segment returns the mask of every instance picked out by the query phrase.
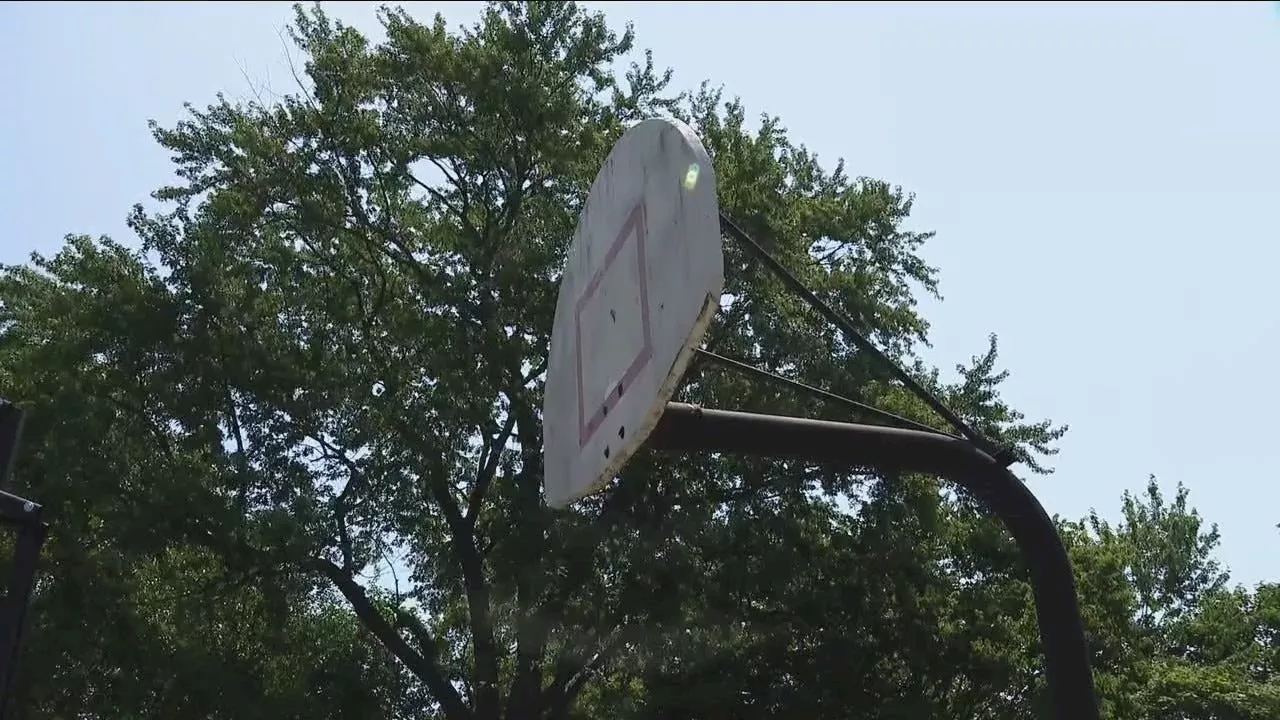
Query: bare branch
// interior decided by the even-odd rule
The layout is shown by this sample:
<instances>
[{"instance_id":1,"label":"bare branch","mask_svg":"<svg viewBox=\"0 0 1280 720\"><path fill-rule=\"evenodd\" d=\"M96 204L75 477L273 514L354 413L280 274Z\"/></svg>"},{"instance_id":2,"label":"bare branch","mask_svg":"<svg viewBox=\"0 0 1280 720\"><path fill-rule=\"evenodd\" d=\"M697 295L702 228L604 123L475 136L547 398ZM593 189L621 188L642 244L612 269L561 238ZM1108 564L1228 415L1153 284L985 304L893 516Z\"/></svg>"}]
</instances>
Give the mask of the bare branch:
<instances>
[{"instance_id":1,"label":"bare branch","mask_svg":"<svg viewBox=\"0 0 1280 720\"><path fill-rule=\"evenodd\" d=\"M546 371L548 364L548 357L544 357L538 364L531 368L529 372L523 375L521 385L526 386L533 380Z\"/></svg>"},{"instance_id":2,"label":"bare branch","mask_svg":"<svg viewBox=\"0 0 1280 720\"><path fill-rule=\"evenodd\" d=\"M445 474L442 468L428 468L420 474L433 498L440 507L450 532L450 540L461 566L475 659L476 711L482 718L496 717L500 707L498 664L498 652L494 633L489 585L484 572L483 561L475 542L474 529L464 518L457 501L445 480ZM419 435L401 419L397 418L392 421L403 438L411 439Z\"/></svg>"},{"instance_id":3,"label":"bare branch","mask_svg":"<svg viewBox=\"0 0 1280 720\"><path fill-rule=\"evenodd\" d=\"M437 190L421 180L406 168L405 175L409 180L424 190L434 199L440 203L450 212L454 215L459 218L460 222L465 224L466 220L460 209L455 206Z\"/></svg>"},{"instance_id":4,"label":"bare branch","mask_svg":"<svg viewBox=\"0 0 1280 720\"><path fill-rule=\"evenodd\" d=\"M371 602L363 587L334 563L321 559L312 559L308 564L308 568L327 577L343 595L365 627L417 677L422 680L450 719L467 719L475 717L471 709L466 706L458 692L445 678L439 666L433 643L423 628L416 632L412 630L419 645L419 651L415 651Z\"/></svg>"},{"instance_id":5,"label":"bare branch","mask_svg":"<svg viewBox=\"0 0 1280 720\"><path fill-rule=\"evenodd\" d=\"M543 706L548 708L548 717L552 720L560 720L567 717L574 701L593 675L599 671L619 653L637 630L634 626L625 625L616 627L593 654L566 653L558 663L555 675L542 697Z\"/></svg>"},{"instance_id":6,"label":"bare branch","mask_svg":"<svg viewBox=\"0 0 1280 720\"><path fill-rule=\"evenodd\" d=\"M509 414L516 418L521 448L521 468L516 478L521 540L520 549L522 555L517 576L517 603L519 610L517 621L516 676L510 690L511 702L525 707L538 702L542 691L542 661L550 630L549 616L539 604L545 588L546 574L543 562L545 543L545 519L541 497L543 470L539 425L533 408L522 391L516 390L509 393Z\"/></svg>"},{"instance_id":7,"label":"bare branch","mask_svg":"<svg viewBox=\"0 0 1280 720\"><path fill-rule=\"evenodd\" d=\"M473 527L490 485L496 473L501 457L503 449L512 436L516 420L514 413L508 413L503 427L494 437L491 444L485 449L472 491L469 496L466 517L467 523Z\"/></svg>"}]
</instances>

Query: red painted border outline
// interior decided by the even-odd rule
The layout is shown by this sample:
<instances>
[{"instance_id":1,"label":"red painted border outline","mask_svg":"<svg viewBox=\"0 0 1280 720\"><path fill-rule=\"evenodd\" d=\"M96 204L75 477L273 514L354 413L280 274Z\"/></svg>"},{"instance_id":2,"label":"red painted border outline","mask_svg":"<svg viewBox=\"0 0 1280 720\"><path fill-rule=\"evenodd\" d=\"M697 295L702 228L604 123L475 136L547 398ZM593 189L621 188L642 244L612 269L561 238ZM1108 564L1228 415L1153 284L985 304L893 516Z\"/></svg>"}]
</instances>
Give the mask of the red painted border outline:
<instances>
[{"instance_id":1,"label":"red painted border outline","mask_svg":"<svg viewBox=\"0 0 1280 720\"><path fill-rule=\"evenodd\" d=\"M652 359L653 354L647 286L646 240L647 232L647 217L643 199L632 208L617 236L610 247L600 268L595 274L576 303L575 318L575 339L577 347L577 385L580 449L586 445L647 363ZM586 415L583 372L584 365L581 321L583 312L587 304L597 292L604 277L626 242L633 234L636 240L643 341L642 347L627 369L615 390L608 393L603 406L596 408L589 419Z\"/></svg>"}]
</instances>

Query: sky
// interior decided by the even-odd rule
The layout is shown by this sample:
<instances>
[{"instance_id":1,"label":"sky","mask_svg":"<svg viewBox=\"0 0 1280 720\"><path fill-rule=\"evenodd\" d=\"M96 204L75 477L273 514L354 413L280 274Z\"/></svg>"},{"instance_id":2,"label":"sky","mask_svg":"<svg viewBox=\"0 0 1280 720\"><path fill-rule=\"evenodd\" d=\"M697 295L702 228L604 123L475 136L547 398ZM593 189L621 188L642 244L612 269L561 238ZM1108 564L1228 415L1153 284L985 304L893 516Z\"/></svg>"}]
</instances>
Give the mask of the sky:
<instances>
[{"instance_id":1,"label":"sky","mask_svg":"<svg viewBox=\"0 0 1280 720\"><path fill-rule=\"evenodd\" d=\"M1238 583L1280 580L1280 489L1272 428L1280 387L1266 372L1280 352L1280 328L1268 284L1280 255L1280 17L1273 3L786 3L716 3L592 2L617 25L634 22L639 47L653 49L657 64L675 69L675 87L690 90L706 78L743 100L749 112L778 115L791 134L831 166L842 156L852 173L886 179L918 195L911 227L939 233L923 253L940 271L944 301L924 303L933 341L925 358L947 369L985 350L988 333L999 335L1007 401L1030 416L1070 424L1051 476L1028 481L1049 511L1077 519L1093 509L1114 520L1124 491L1141 491L1152 473L1168 495L1182 482L1205 518L1221 525L1223 559ZM107 234L128 242L125 213L172 177L169 161L148 135L148 119L171 125L183 115L182 103L208 104L218 92L248 100L253 85L288 92L287 3L48 3L0 3L0 149L0 263L22 262L31 251L54 253L67 233ZM453 25L472 22L480 3L405 3L421 19L441 10ZM374 3L327 3L332 14L377 37Z\"/></svg>"}]
</instances>

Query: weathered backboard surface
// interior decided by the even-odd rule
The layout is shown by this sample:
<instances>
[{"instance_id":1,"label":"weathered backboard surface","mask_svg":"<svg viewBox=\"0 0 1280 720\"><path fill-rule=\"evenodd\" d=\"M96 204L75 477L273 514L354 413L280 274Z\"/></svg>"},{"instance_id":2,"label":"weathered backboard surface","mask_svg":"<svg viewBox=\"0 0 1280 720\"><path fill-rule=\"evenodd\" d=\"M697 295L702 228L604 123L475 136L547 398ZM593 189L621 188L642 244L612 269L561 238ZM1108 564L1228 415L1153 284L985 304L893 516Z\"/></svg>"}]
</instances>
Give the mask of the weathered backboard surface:
<instances>
[{"instance_id":1,"label":"weathered backboard surface","mask_svg":"<svg viewBox=\"0 0 1280 720\"><path fill-rule=\"evenodd\" d=\"M618 141L594 181L571 244L557 304L550 350L544 406L545 489L548 503L559 508L603 487L649 436L718 308L724 282L723 259L714 173L709 156L691 128L676 120L648 119L629 129Z\"/></svg>"}]
</instances>

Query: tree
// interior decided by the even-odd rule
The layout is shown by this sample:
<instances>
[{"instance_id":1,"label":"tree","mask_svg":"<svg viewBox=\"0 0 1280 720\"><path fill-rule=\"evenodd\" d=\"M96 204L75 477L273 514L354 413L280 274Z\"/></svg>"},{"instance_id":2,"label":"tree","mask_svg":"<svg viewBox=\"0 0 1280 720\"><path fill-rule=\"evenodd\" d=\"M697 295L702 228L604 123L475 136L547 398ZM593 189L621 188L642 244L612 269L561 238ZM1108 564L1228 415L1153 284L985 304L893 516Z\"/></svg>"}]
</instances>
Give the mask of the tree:
<instances>
[{"instance_id":1,"label":"tree","mask_svg":"<svg viewBox=\"0 0 1280 720\"><path fill-rule=\"evenodd\" d=\"M1094 669L1105 707L1115 717L1212 719L1224 717L1263 720L1280 714L1280 685L1277 680L1275 586L1263 584L1253 592L1227 586L1229 578L1214 556L1219 540L1216 524L1208 527L1189 502L1189 490L1180 484L1172 503L1165 500L1153 476L1141 497L1126 492L1122 500L1122 521L1113 527L1093 513L1082 522L1064 524L1079 579L1085 617L1094 651Z\"/></svg>"},{"instance_id":2,"label":"tree","mask_svg":"<svg viewBox=\"0 0 1280 720\"><path fill-rule=\"evenodd\" d=\"M297 92L273 103L219 101L154 136L174 157L179 183L156 192L165 209L130 216L141 250L75 237L57 257L4 271L0 369L43 423L21 472L60 518L84 502L94 543L127 548L133 565L121 593L135 593L146 557L194 558L160 583L178 587L223 574L288 614L302 613L333 592L415 685L403 693L368 648L339 646L370 672L359 707L448 719L571 718L595 705L632 717L753 717L799 710L842 717L997 716L990 703L1020 707L1007 656L983 650L997 621L956 591L980 572L1013 577L1006 549L965 500L946 500L930 477L887 478L792 463L642 454L603 495L557 513L542 504L540 393L560 265L590 180L626 124L656 112L680 116L698 129L716 164L722 206L822 293L865 326L879 344L1035 469L1063 429L1025 419L998 399L995 343L950 386L913 356L928 331L914 293L936 291L938 273L918 256L931 234L906 229L912 197L890 183L825 169L769 115L751 132L743 105L707 85L692 95L671 94L649 55L621 78L609 68L632 51L634 38L573 3L498 3L460 33L384 9L385 42L377 46L317 8L297 10L292 37L306 57ZM728 302L708 341L715 350L928 421L938 420L742 255L728 249ZM681 392L685 398L718 406L835 416L781 391L697 368ZM395 590L362 581L362 573L388 559L408 570L408 582ZM68 553L87 542L74 524L57 526ZM1026 608L1025 593L1012 592L991 607ZM321 603L315 626L347 622ZM170 626L164 642L193 640ZM253 641L276 641L259 625ZM157 707L130 700L139 715Z\"/></svg>"},{"instance_id":3,"label":"tree","mask_svg":"<svg viewBox=\"0 0 1280 720\"><path fill-rule=\"evenodd\" d=\"M1173 503L1166 503L1155 478L1150 476L1145 493L1145 502L1126 492L1123 499L1123 522L1115 531L1130 553L1128 573L1138 596L1142 622L1150 627L1166 620L1174 620L1197 606L1205 597L1222 589L1228 580L1212 555L1220 542L1216 524L1205 530L1199 514L1188 506L1188 490L1179 483ZM1104 525L1095 517L1090 521L1099 530L1106 532Z\"/></svg>"},{"instance_id":4,"label":"tree","mask_svg":"<svg viewBox=\"0 0 1280 720\"><path fill-rule=\"evenodd\" d=\"M198 442L164 431L164 421L150 411L144 370L148 340L171 333L154 312L164 300L162 284L142 272L136 254L110 242L73 236L55 261L37 259L30 268L7 268L0 282L5 331L0 338L0 385L35 408L28 423L24 456L18 474L50 511L53 531L41 560L43 572L35 593L18 703L19 717L387 717L397 707L401 672L382 647L371 644L325 592L302 575L269 574L210 547L211 527L227 520L207 481L219 470ZM78 285L57 282L58 278L75 278Z\"/></svg>"},{"instance_id":5,"label":"tree","mask_svg":"<svg viewBox=\"0 0 1280 720\"><path fill-rule=\"evenodd\" d=\"M1199 608L1171 623L1168 634L1174 641L1169 657L1156 659L1142 697L1151 718L1176 716L1199 718L1231 717L1256 719L1273 718L1280 714L1280 665L1277 654L1280 621L1280 592L1275 584L1262 584L1252 592L1241 589L1215 591L1205 596Z\"/></svg>"}]
</instances>

